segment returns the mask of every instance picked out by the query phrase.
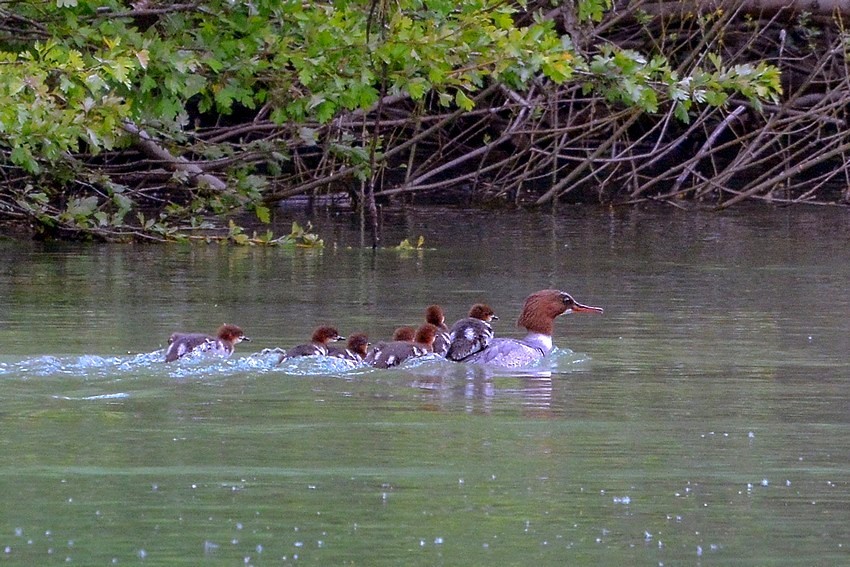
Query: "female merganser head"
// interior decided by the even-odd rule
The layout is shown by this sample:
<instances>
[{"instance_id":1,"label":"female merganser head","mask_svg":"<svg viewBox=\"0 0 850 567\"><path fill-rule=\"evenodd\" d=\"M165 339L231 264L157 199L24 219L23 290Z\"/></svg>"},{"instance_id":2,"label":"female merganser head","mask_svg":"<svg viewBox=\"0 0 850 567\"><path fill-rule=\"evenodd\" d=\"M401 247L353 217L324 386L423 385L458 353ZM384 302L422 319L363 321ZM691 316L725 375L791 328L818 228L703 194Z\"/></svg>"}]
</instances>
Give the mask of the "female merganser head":
<instances>
[{"instance_id":1,"label":"female merganser head","mask_svg":"<svg viewBox=\"0 0 850 567\"><path fill-rule=\"evenodd\" d=\"M492 308L485 304L475 304L471 308L467 317L456 322L449 333L449 344L445 358L456 361L462 361L468 357L486 348L493 338L493 332L490 322L498 318Z\"/></svg>"},{"instance_id":2,"label":"female merganser head","mask_svg":"<svg viewBox=\"0 0 850 567\"><path fill-rule=\"evenodd\" d=\"M447 325L445 323L445 316L441 306L435 304L430 306L426 310L426 314L425 318L426 322L437 327L437 333L433 345L433 352L441 356L445 356L449 346L449 334Z\"/></svg>"},{"instance_id":3,"label":"female merganser head","mask_svg":"<svg viewBox=\"0 0 850 567\"><path fill-rule=\"evenodd\" d=\"M231 356L234 350L234 345L242 341L251 341L244 334L241 328L235 325L224 324L218 330L215 337L199 333L183 333L175 332L169 338L165 358L165 362L172 362L191 353L204 353L226 358Z\"/></svg>"},{"instance_id":4,"label":"female merganser head","mask_svg":"<svg viewBox=\"0 0 850 567\"><path fill-rule=\"evenodd\" d=\"M327 345L326 347L328 356L337 357L356 362L360 362L366 357L369 345L367 334L361 333L355 333L350 336L347 343L347 348L343 348L335 345Z\"/></svg>"},{"instance_id":5,"label":"female merganser head","mask_svg":"<svg viewBox=\"0 0 850 567\"><path fill-rule=\"evenodd\" d=\"M328 355L327 348L328 343L334 341L345 340L345 337L340 335L335 327L328 326L319 326L313 333L310 343L295 346L288 350L279 359L278 364L284 360L303 356L320 355Z\"/></svg>"},{"instance_id":6,"label":"female merganser head","mask_svg":"<svg viewBox=\"0 0 850 567\"><path fill-rule=\"evenodd\" d=\"M529 333L522 339L495 338L484 349L464 359L464 362L475 363L483 363L506 367L523 367L537 362L553 350L552 336L555 318L563 314L578 312L588 312L603 313L603 308L584 305L574 300L568 293L559 290L547 289L531 294L525 301L522 312L517 322L518 326L526 329Z\"/></svg>"},{"instance_id":7,"label":"female merganser head","mask_svg":"<svg viewBox=\"0 0 850 567\"><path fill-rule=\"evenodd\" d=\"M425 323L417 329L414 341L397 341L381 342L373 346L364 361L368 364L377 368L389 368L400 364L409 359L423 356L433 351L433 343L438 331L436 325Z\"/></svg>"}]
</instances>

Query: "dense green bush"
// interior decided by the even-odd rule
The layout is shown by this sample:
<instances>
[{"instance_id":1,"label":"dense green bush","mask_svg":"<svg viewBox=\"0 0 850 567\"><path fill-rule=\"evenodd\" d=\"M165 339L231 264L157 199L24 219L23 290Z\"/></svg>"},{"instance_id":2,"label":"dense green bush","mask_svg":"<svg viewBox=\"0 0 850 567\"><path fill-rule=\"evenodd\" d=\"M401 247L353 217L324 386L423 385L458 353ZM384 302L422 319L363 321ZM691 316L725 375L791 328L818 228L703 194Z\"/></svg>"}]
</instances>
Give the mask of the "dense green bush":
<instances>
[{"instance_id":1,"label":"dense green bush","mask_svg":"<svg viewBox=\"0 0 850 567\"><path fill-rule=\"evenodd\" d=\"M386 100L407 101L411 121L441 109L470 113L477 109L476 94L495 84L520 94L536 83L575 84L607 98L612 105L635 107L651 113L674 104L677 118L687 121L693 104L723 105L729 93L741 93L755 103L778 96L779 73L769 65L727 67L713 54L707 68L696 67L681 77L661 54L646 55L609 44L579 51L566 31L557 29L552 19L522 2L419 0L374 1L340 0L319 2L254 0L247 2L211 0L189 3L170 3L142 0L131 5L113 0L29 0L5 4L0 14L0 161L4 182L0 195L0 217L30 223L39 234L120 238L178 239L199 231L210 237L228 238L233 229L209 216L248 208L262 221L269 220L269 175L296 166L295 149L324 145L355 180L373 180L383 159L384 140L374 131L326 127L341 116L368 116ZM607 0L579 1L576 25L589 25L610 7Z\"/></svg>"}]
</instances>

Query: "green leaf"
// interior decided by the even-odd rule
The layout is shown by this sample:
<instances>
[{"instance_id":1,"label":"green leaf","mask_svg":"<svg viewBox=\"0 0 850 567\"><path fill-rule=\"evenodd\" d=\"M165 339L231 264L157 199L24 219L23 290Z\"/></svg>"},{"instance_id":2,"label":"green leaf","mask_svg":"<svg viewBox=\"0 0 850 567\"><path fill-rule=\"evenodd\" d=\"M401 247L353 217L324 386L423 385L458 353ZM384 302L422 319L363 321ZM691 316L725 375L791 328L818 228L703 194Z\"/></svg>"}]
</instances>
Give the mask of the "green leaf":
<instances>
[{"instance_id":1,"label":"green leaf","mask_svg":"<svg viewBox=\"0 0 850 567\"><path fill-rule=\"evenodd\" d=\"M12 163L21 167L30 173L35 174L40 173L40 167L37 161L33 155L29 147L25 146L15 146L12 150L10 157Z\"/></svg>"},{"instance_id":2,"label":"green leaf","mask_svg":"<svg viewBox=\"0 0 850 567\"><path fill-rule=\"evenodd\" d=\"M416 77L407 84L407 90L413 100L421 100L431 87L425 79Z\"/></svg>"},{"instance_id":3,"label":"green leaf","mask_svg":"<svg viewBox=\"0 0 850 567\"><path fill-rule=\"evenodd\" d=\"M256 205L254 209L256 215L259 221L265 224L270 223L270 210L268 207L261 205Z\"/></svg>"},{"instance_id":4,"label":"green leaf","mask_svg":"<svg viewBox=\"0 0 850 567\"><path fill-rule=\"evenodd\" d=\"M98 198L95 196L89 196L89 197L73 199L67 206L66 213L71 216L77 218L90 216L95 210L98 203Z\"/></svg>"},{"instance_id":5,"label":"green leaf","mask_svg":"<svg viewBox=\"0 0 850 567\"><path fill-rule=\"evenodd\" d=\"M462 90L457 90L455 96L455 101L459 107L464 110L468 111L473 109L475 105L474 101L468 97Z\"/></svg>"},{"instance_id":6,"label":"green leaf","mask_svg":"<svg viewBox=\"0 0 850 567\"><path fill-rule=\"evenodd\" d=\"M113 201L118 208L119 212L125 213L133 207L134 203L130 198L126 196L121 193L115 193L112 197Z\"/></svg>"},{"instance_id":7,"label":"green leaf","mask_svg":"<svg viewBox=\"0 0 850 567\"><path fill-rule=\"evenodd\" d=\"M683 102L677 102L674 106L674 114L678 120L686 124L690 124L690 117L686 107Z\"/></svg>"},{"instance_id":8,"label":"green leaf","mask_svg":"<svg viewBox=\"0 0 850 567\"><path fill-rule=\"evenodd\" d=\"M336 110L336 106L333 102L329 101L325 101L320 103L316 109L316 116L317 120L321 123L325 123L329 121L335 114Z\"/></svg>"}]
</instances>

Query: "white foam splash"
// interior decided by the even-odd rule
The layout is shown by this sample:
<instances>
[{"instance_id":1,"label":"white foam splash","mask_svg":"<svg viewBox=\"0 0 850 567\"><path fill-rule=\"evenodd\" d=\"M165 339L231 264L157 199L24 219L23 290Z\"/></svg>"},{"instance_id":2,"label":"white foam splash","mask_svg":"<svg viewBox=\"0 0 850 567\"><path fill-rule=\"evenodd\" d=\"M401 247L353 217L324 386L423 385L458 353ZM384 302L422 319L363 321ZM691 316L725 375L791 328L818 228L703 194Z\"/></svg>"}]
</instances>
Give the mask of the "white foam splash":
<instances>
[{"instance_id":1,"label":"white foam splash","mask_svg":"<svg viewBox=\"0 0 850 567\"><path fill-rule=\"evenodd\" d=\"M131 394L124 392L118 392L118 393L94 395L78 397L66 396L53 396L54 399L68 400L73 401L94 401L101 400L122 399L129 398Z\"/></svg>"}]
</instances>

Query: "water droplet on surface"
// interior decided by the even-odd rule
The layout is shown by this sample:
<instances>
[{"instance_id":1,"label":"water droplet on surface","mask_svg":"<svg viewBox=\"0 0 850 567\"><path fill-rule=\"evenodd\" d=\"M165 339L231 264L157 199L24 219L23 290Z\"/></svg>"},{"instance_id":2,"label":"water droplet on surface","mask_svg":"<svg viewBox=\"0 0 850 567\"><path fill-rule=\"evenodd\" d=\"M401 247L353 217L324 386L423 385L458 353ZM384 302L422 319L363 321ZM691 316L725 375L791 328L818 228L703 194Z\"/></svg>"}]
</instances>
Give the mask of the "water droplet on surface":
<instances>
[{"instance_id":1,"label":"water droplet on surface","mask_svg":"<svg viewBox=\"0 0 850 567\"><path fill-rule=\"evenodd\" d=\"M219 547L219 545L215 543L208 540L204 542L204 553L207 554L215 552Z\"/></svg>"}]
</instances>

